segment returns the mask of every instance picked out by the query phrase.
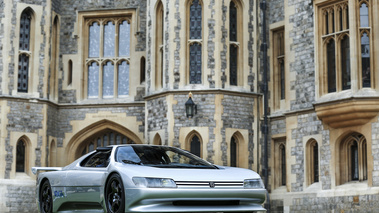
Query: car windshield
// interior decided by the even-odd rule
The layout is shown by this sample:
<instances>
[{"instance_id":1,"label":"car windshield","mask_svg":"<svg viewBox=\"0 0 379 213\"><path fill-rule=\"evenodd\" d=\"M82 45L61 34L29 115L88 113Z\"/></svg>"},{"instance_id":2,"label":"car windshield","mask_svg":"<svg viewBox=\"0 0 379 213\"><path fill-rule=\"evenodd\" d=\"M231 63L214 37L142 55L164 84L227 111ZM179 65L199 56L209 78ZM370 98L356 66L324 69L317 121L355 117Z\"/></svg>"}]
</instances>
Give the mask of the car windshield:
<instances>
[{"instance_id":1,"label":"car windshield","mask_svg":"<svg viewBox=\"0 0 379 213\"><path fill-rule=\"evenodd\" d=\"M159 146L147 146L140 145L136 146L122 146L117 149L116 157L116 161L125 163L126 164L131 164L147 166L163 168L180 168L213 169L217 169L217 167L198 157L186 151L179 149L171 147Z\"/></svg>"}]
</instances>

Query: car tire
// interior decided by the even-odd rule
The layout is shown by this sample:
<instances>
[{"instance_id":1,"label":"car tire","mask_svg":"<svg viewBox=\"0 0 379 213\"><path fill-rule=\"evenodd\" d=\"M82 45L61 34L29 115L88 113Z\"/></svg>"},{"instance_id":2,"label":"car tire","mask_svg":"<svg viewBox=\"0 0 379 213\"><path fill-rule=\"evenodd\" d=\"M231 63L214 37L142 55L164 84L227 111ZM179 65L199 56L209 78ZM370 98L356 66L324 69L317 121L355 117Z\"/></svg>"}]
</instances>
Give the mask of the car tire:
<instances>
[{"instance_id":1,"label":"car tire","mask_svg":"<svg viewBox=\"0 0 379 213\"><path fill-rule=\"evenodd\" d=\"M108 213L123 213L125 209L125 196L123 184L121 178L119 174L112 174L108 180L106 184L105 193L104 197L105 197L106 208Z\"/></svg>"},{"instance_id":2,"label":"car tire","mask_svg":"<svg viewBox=\"0 0 379 213\"><path fill-rule=\"evenodd\" d=\"M48 180L45 180L40 188L39 199L40 209L41 213L51 213L53 208L53 203L51 186Z\"/></svg>"}]
</instances>

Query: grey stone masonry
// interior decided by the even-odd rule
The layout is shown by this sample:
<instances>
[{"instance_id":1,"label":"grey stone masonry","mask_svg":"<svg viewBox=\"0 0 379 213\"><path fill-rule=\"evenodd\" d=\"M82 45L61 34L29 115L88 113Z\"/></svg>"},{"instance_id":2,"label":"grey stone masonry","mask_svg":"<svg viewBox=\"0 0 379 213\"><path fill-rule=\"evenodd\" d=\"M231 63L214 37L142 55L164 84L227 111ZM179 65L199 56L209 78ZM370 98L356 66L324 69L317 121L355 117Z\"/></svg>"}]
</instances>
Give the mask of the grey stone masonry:
<instances>
[{"instance_id":1,"label":"grey stone masonry","mask_svg":"<svg viewBox=\"0 0 379 213\"><path fill-rule=\"evenodd\" d=\"M147 101L146 106L147 104L147 116L148 114L147 122L147 130L150 131L155 131L165 129L167 133L168 123L167 115L168 109L167 102L165 97L161 97L159 98ZM162 138L162 143L167 144L165 138Z\"/></svg>"},{"instance_id":2,"label":"grey stone masonry","mask_svg":"<svg viewBox=\"0 0 379 213\"><path fill-rule=\"evenodd\" d=\"M1 192L5 194L5 198L3 201L6 207L1 209L1 212L18 213L38 213L36 200L35 195L36 197L36 190L35 181L21 181L24 183L6 183L6 190ZM5 187L4 183L1 183L0 186L2 189L4 185Z\"/></svg>"},{"instance_id":3,"label":"grey stone masonry","mask_svg":"<svg viewBox=\"0 0 379 213\"><path fill-rule=\"evenodd\" d=\"M177 100L177 104L173 105L174 121L175 122L174 129L174 138L173 142L174 146L180 146L179 139L179 132L182 127L209 127L209 137L205 138L207 143L203 144L207 146L208 156L207 160L210 162L213 162L214 153L214 149L213 145L215 138L214 129L216 125L214 118L216 106L215 105L215 94L197 94L193 93L193 100L197 105L197 113L194 117L190 119L186 117L185 110L185 103L188 99L188 94L179 95L175 95L173 99Z\"/></svg>"},{"instance_id":4,"label":"grey stone masonry","mask_svg":"<svg viewBox=\"0 0 379 213\"><path fill-rule=\"evenodd\" d=\"M325 212L343 212L347 213L360 212L371 212L373 213L378 211L379 205L378 198L379 200L379 195L375 194L373 195L346 196L342 197L312 197L294 198L291 206L290 207L290 212L295 213L299 213L308 212L312 213Z\"/></svg>"},{"instance_id":5,"label":"grey stone masonry","mask_svg":"<svg viewBox=\"0 0 379 213\"><path fill-rule=\"evenodd\" d=\"M322 185L322 189L324 190L331 189L331 167L330 169L332 155L331 150L329 134L330 134L329 130L323 130L322 133L322 144L320 147L320 159L322 159L320 162L320 180Z\"/></svg>"},{"instance_id":6,"label":"grey stone masonry","mask_svg":"<svg viewBox=\"0 0 379 213\"><path fill-rule=\"evenodd\" d=\"M291 191L296 192L303 191L304 176L305 168L304 161L305 163L304 154L304 148L307 142L306 140L304 143L303 138L306 136L316 135L321 134L323 129L321 121L317 117L316 113L312 113L308 114L302 114L297 117L298 127L292 130L291 139L295 139L295 147L291 147L291 156L294 156L296 160L294 164L291 165L291 174L296 175L296 181L291 183ZM322 141L317 141L318 145Z\"/></svg>"},{"instance_id":7,"label":"grey stone masonry","mask_svg":"<svg viewBox=\"0 0 379 213\"><path fill-rule=\"evenodd\" d=\"M373 170L372 174L373 180L372 179L373 186L379 186L379 122L376 122L372 124L372 144L371 149L372 147L373 166Z\"/></svg>"},{"instance_id":8,"label":"grey stone masonry","mask_svg":"<svg viewBox=\"0 0 379 213\"><path fill-rule=\"evenodd\" d=\"M10 132L17 132L38 133L43 127L42 121L44 120L42 110L43 106L42 104L25 102L9 101L8 104L10 111L7 116L8 120L7 128L8 134L5 140L5 145L6 153L5 159L6 163L5 174L5 178L9 178L10 172L12 168L12 162L14 162L14 158L12 150L16 148L10 145ZM41 164L40 159L40 149L42 145L42 138L38 137L36 152L39 156L37 158L35 163L37 166Z\"/></svg>"},{"instance_id":9,"label":"grey stone masonry","mask_svg":"<svg viewBox=\"0 0 379 213\"><path fill-rule=\"evenodd\" d=\"M231 138L225 138L225 129L228 128L247 130L249 135L248 147L249 151L248 162L249 168L251 169L254 162L253 149L254 151L253 135L257 134L252 127L255 118L254 113L255 97L244 97L228 95L224 95L222 102L223 112L222 116L223 126L222 133L223 139L221 148L222 152L222 156L223 164L227 166L227 158L229 155L227 152L228 147L226 142L231 140Z\"/></svg>"},{"instance_id":10,"label":"grey stone masonry","mask_svg":"<svg viewBox=\"0 0 379 213\"><path fill-rule=\"evenodd\" d=\"M268 15L270 20L270 24L275 23L281 21L283 21L285 17L284 16L284 0L268 0L268 5L267 12L269 13Z\"/></svg>"},{"instance_id":11,"label":"grey stone masonry","mask_svg":"<svg viewBox=\"0 0 379 213\"><path fill-rule=\"evenodd\" d=\"M296 100L291 101L291 110L298 110L302 109L313 108L312 104L315 100L315 73L314 32L313 5L307 0L298 0L296 1L288 1L289 6L294 6L296 13L289 16L289 21L292 25L294 29L289 32L290 37L293 41L291 44L291 54L294 54L295 61L290 64L290 72L295 72L296 80L290 82L290 88L296 92Z\"/></svg>"},{"instance_id":12,"label":"grey stone masonry","mask_svg":"<svg viewBox=\"0 0 379 213\"><path fill-rule=\"evenodd\" d=\"M3 46L4 32L4 26L3 22L2 22L5 17L4 9L5 5L3 0L1 1L0 2L0 85L1 85L3 81L2 76L1 78L3 71L4 73L3 66L4 66L3 61ZM0 86L0 95L3 94L2 88Z\"/></svg>"}]
</instances>

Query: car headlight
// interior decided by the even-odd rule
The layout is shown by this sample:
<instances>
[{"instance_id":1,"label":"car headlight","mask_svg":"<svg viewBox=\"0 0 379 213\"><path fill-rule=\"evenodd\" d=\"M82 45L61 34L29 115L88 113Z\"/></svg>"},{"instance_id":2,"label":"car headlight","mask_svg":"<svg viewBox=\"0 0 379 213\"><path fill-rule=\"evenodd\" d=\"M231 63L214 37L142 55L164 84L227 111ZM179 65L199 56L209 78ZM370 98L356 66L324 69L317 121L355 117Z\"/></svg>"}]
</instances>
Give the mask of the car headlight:
<instances>
[{"instance_id":1,"label":"car headlight","mask_svg":"<svg viewBox=\"0 0 379 213\"><path fill-rule=\"evenodd\" d=\"M261 188L265 188L262 180L260 179L245 179L244 182L244 188L247 189Z\"/></svg>"},{"instance_id":2,"label":"car headlight","mask_svg":"<svg viewBox=\"0 0 379 213\"><path fill-rule=\"evenodd\" d=\"M133 177L132 179L134 183L137 187L146 188L175 188L177 187L175 182L171 179L165 178L153 178L137 177Z\"/></svg>"}]
</instances>

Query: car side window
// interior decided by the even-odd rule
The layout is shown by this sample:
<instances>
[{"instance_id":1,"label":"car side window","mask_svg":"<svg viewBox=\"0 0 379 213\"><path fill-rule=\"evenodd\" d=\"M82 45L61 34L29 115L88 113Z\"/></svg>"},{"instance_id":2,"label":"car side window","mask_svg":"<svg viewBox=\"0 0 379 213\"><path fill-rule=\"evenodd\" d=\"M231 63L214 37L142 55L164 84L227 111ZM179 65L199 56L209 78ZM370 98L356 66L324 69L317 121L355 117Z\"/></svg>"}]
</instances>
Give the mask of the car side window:
<instances>
[{"instance_id":1,"label":"car side window","mask_svg":"<svg viewBox=\"0 0 379 213\"><path fill-rule=\"evenodd\" d=\"M106 152L98 152L90 156L82 162L81 166L86 167L103 167L103 168L108 166L110 158L110 151Z\"/></svg>"}]
</instances>

